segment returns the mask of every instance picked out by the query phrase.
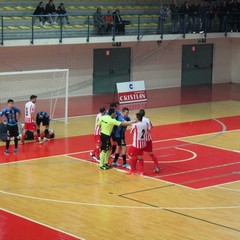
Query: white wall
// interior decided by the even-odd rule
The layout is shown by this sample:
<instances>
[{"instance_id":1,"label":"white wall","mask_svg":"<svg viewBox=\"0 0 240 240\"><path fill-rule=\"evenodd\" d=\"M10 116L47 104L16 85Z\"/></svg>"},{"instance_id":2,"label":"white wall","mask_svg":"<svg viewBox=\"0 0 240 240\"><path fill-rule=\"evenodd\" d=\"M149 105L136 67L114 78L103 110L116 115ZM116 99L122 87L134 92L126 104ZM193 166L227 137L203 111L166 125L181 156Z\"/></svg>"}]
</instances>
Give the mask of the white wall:
<instances>
[{"instance_id":1,"label":"white wall","mask_svg":"<svg viewBox=\"0 0 240 240\"><path fill-rule=\"evenodd\" d=\"M68 45L46 46L14 47L0 47L0 71L9 71L28 70L41 69L66 68L70 68L70 82L75 90L71 94L82 95L87 95L92 94L92 80L93 58L93 48L112 48L112 43L106 44L88 44ZM164 41L159 44L155 42L122 43L122 47L131 47L132 51L132 65L131 80L145 80L147 89L173 87L180 86L181 82L181 57L183 44L197 44L197 40L179 40L175 41ZM239 52L240 54L239 40L232 40L226 38L222 39L213 39L207 40L207 43L214 43L213 83L220 83L234 81L239 82ZM231 51L233 45L236 50ZM233 65L231 60L233 56Z\"/></svg>"},{"instance_id":2,"label":"white wall","mask_svg":"<svg viewBox=\"0 0 240 240\"><path fill-rule=\"evenodd\" d=\"M232 51L232 58L231 78L232 82L240 83L240 39L236 38L237 39L232 39L232 45L231 43Z\"/></svg>"}]
</instances>

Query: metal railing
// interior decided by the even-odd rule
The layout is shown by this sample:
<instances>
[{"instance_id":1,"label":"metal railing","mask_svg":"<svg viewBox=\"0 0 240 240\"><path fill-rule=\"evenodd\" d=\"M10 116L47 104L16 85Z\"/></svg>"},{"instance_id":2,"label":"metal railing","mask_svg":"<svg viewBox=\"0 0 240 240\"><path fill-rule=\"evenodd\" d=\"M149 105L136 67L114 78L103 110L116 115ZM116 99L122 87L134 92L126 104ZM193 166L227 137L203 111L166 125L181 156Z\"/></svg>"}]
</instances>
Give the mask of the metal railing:
<instances>
[{"instance_id":1,"label":"metal railing","mask_svg":"<svg viewBox=\"0 0 240 240\"><path fill-rule=\"evenodd\" d=\"M184 39L186 34L202 33L206 39L208 33L219 32L223 32L224 36L233 31L237 32L240 31L240 19L239 14L235 15L234 14L211 18L207 14L200 16L193 16L178 14L174 15L170 15L165 18L160 17L157 15L149 15L137 14L133 15L122 15L122 18L129 20L122 23L117 23L114 21L111 27L111 31L106 31L106 26L105 24L100 32L99 27L94 21L94 15L55 15L56 22L46 24L48 15L28 15L0 16L1 22L1 45L4 45L4 41L9 40L16 40L29 39L33 45L36 39L46 39L57 38L61 44L65 38L85 38L88 43L92 37L102 37L111 36L110 41L115 41L117 36L135 36L137 42L145 35L159 35L159 39L163 39L164 35L173 34L181 34ZM66 24L66 16L70 19L70 24ZM122 24L122 31L119 30L120 24ZM39 22L40 17L45 22Z\"/></svg>"}]
</instances>

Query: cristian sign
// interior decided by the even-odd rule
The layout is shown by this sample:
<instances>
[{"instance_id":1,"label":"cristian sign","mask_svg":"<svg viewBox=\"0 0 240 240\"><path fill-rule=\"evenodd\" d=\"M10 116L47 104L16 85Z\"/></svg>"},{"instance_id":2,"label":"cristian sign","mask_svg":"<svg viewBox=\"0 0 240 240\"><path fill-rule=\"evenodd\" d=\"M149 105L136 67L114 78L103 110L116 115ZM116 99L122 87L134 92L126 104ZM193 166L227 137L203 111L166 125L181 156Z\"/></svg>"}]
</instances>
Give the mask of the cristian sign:
<instances>
[{"instance_id":1,"label":"cristian sign","mask_svg":"<svg viewBox=\"0 0 240 240\"><path fill-rule=\"evenodd\" d=\"M147 101L147 96L145 88L145 84L144 81L136 81L132 82L129 82L117 83L117 85L118 99L120 104L126 103L130 103L143 101Z\"/></svg>"}]
</instances>

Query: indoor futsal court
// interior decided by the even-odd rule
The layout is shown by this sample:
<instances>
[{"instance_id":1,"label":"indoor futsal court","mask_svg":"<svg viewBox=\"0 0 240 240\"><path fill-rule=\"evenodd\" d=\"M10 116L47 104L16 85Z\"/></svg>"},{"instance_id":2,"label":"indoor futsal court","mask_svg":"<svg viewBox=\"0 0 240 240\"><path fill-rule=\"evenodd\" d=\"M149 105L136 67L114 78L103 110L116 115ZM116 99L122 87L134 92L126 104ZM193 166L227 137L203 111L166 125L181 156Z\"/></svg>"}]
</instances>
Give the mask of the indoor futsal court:
<instances>
[{"instance_id":1,"label":"indoor futsal court","mask_svg":"<svg viewBox=\"0 0 240 240\"><path fill-rule=\"evenodd\" d=\"M69 100L69 115L76 112L76 102L83 101L78 109L80 117L70 117L67 124L54 120L50 127L56 132L56 138L42 145L37 145L31 142L19 146L19 154L4 156L5 144L1 141L0 154L0 174L1 178L0 197L0 240L17 240L34 239L39 240L116 239L205 240L235 240L240 239L240 101L240 84L215 84L214 85L176 88L147 91L148 102L128 105L130 109L130 116L133 118L140 108L144 108L154 127L152 131L154 152L162 169L159 173L153 173L154 165L149 156L144 153L144 175L128 175L122 167L115 167L106 171L98 170L98 163L91 158L90 153L94 146L93 132L96 114L101 106L108 107L112 100L112 95L99 95ZM128 146L132 141L128 126L127 139ZM119 111L124 106L120 104ZM123 163L121 157L118 163ZM10 152L14 149L11 144Z\"/></svg>"}]
</instances>

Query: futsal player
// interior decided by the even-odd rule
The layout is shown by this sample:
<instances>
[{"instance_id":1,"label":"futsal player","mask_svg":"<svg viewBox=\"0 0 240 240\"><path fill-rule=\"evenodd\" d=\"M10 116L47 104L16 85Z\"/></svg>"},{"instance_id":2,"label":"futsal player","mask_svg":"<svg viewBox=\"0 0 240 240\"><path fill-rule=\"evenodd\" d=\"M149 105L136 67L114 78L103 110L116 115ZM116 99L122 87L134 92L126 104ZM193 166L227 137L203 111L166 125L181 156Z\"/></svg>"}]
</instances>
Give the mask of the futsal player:
<instances>
[{"instance_id":1,"label":"futsal player","mask_svg":"<svg viewBox=\"0 0 240 240\"><path fill-rule=\"evenodd\" d=\"M133 140L132 144L129 148L128 151L128 155L130 159L130 163L131 167L130 171L127 173L134 174L136 171L143 176L144 170L143 151L147 144L146 141L146 135L148 128L146 123L142 122L142 115L139 113L136 114L137 122L138 123L133 124L130 133L133 134ZM137 170L137 160L139 163L139 170Z\"/></svg>"},{"instance_id":2,"label":"futsal player","mask_svg":"<svg viewBox=\"0 0 240 240\"><path fill-rule=\"evenodd\" d=\"M112 143L111 152L111 156L114 160L114 158L115 154L114 156L117 146L117 142L115 138L115 131L117 127L118 126L114 126L111 134ZM117 109L117 104L115 103L111 103L109 107L112 108L114 108L116 113L115 115L115 119L118 120L118 118L122 117L121 116L120 110L119 112Z\"/></svg>"},{"instance_id":3,"label":"futsal player","mask_svg":"<svg viewBox=\"0 0 240 240\"><path fill-rule=\"evenodd\" d=\"M101 117L105 115L106 111L105 107L101 107L97 116L96 117L94 132L94 136L95 146L94 150L89 154L97 161L101 160L100 159L99 157L100 153L101 143L100 135L101 131L101 127L97 124L98 122L101 118Z\"/></svg>"},{"instance_id":4,"label":"futsal player","mask_svg":"<svg viewBox=\"0 0 240 240\"><path fill-rule=\"evenodd\" d=\"M157 173L162 169L159 166L157 158L154 154L153 152L152 143L151 128L152 130L153 126L150 120L150 119L145 117L145 111L146 110L142 109L138 111L142 116L142 122L147 124L148 130L146 133L146 142L147 144L145 148L144 149L145 152L147 152L153 161L155 165L155 167L154 172Z\"/></svg>"},{"instance_id":5,"label":"futsal player","mask_svg":"<svg viewBox=\"0 0 240 240\"><path fill-rule=\"evenodd\" d=\"M101 117L97 124L98 125L101 127L101 136L100 134L101 142L101 147L100 160L99 169L106 170L110 168L112 168L111 167L108 161L111 147L110 137L114 126L126 126L130 125L136 121L121 122L114 119L116 114L116 112L114 108L110 108L107 114Z\"/></svg>"},{"instance_id":6,"label":"futsal player","mask_svg":"<svg viewBox=\"0 0 240 240\"><path fill-rule=\"evenodd\" d=\"M10 143L12 136L14 139L14 144L15 148L14 150L14 154L17 154L18 152L18 138L19 134L18 125L18 119L21 114L21 113L20 109L14 106L14 101L13 99L9 99L7 102L7 107L6 107L2 110L0 114L1 116L1 120L6 126L7 134L6 145L6 149L4 153L7 155L9 155L9 149Z\"/></svg>"},{"instance_id":7,"label":"futsal player","mask_svg":"<svg viewBox=\"0 0 240 240\"><path fill-rule=\"evenodd\" d=\"M51 138L54 138L54 133L51 129L51 132L49 128L50 123L50 119L49 115L45 112L43 111L41 111L37 113L36 118L36 125L38 140L39 144L41 142L41 138L40 131L41 124L45 127L44 132L44 134L43 141L47 141Z\"/></svg>"},{"instance_id":8,"label":"futsal player","mask_svg":"<svg viewBox=\"0 0 240 240\"><path fill-rule=\"evenodd\" d=\"M122 165L118 163L118 159L121 152L122 155L123 163L122 167L127 168L129 169L130 167L126 160L126 152L127 150L125 138L125 134L127 127L123 126L118 126L120 127L117 127L114 133L115 139L117 143L117 146L113 163L111 164L114 166L120 166ZM122 122L131 120L128 115L129 115L129 109L125 107L122 110L121 116L118 117L118 121Z\"/></svg>"},{"instance_id":9,"label":"futsal player","mask_svg":"<svg viewBox=\"0 0 240 240\"><path fill-rule=\"evenodd\" d=\"M30 101L28 101L25 105L25 114L24 125L22 135L22 143L23 145L26 137L26 131L30 131L33 132L36 143L42 143L38 141L38 136L36 132L35 114L35 104L37 100L37 96L35 95L31 95L30 97Z\"/></svg>"}]
</instances>

